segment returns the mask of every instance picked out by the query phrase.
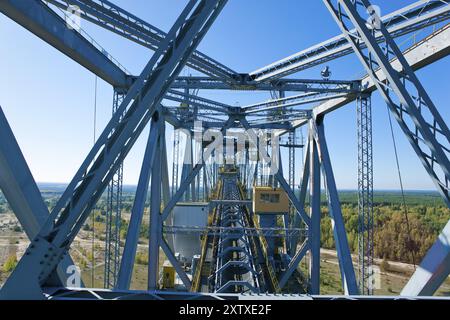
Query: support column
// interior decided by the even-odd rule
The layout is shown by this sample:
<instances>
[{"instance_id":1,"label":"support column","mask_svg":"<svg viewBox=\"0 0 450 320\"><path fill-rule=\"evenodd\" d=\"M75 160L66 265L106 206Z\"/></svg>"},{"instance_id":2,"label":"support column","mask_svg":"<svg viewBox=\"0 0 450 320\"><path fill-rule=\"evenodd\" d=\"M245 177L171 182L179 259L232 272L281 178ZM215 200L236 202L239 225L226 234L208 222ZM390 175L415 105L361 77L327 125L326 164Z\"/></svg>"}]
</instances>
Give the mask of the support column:
<instances>
[{"instance_id":1,"label":"support column","mask_svg":"<svg viewBox=\"0 0 450 320\"><path fill-rule=\"evenodd\" d=\"M310 214L311 222L309 228L310 256L310 261L309 270L311 282L311 294L317 295L320 294L320 227L321 217L320 202L321 190L320 167L317 144L314 140L313 134L312 119L310 124L309 149L310 153L309 157L310 161L309 165L310 179Z\"/></svg>"},{"instance_id":2,"label":"support column","mask_svg":"<svg viewBox=\"0 0 450 320\"><path fill-rule=\"evenodd\" d=\"M152 291L158 289L159 259L159 251L162 234L161 204L162 202L161 186L163 151L163 139L165 139L165 124L163 120L161 120L160 126L160 133L156 152L152 169L151 183L150 206L149 241L148 281L148 290Z\"/></svg>"},{"instance_id":3,"label":"support column","mask_svg":"<svg viewBox=\"0 0 450 320\"><path fill-rule=\"evenodd\" d=\"M130 285L139 237L140 229L142 221L146 199L147 199L150 177L155 156L157 149L157 142L159 139L160 129L156 118L153 118L142 165L138 184L132 209L125 244L118 276L117 287L120 290L126 290L130 289Z\"/></svg>"},{"instance_id":4,"label":"support column","mask_svg":"<svg viewBox=\"0 0 450 320\"><path fill-rule=\"evenodd\" d=\"M339 199L333 172L326 142L323 123L323 118L316 124L312 122L315 127L316 142L322 167L327 193L329 212L332 224L336 248L341 274L342 285L346 295L358 295L359 293L349 247Z\"/></svg>"}]
</instances>

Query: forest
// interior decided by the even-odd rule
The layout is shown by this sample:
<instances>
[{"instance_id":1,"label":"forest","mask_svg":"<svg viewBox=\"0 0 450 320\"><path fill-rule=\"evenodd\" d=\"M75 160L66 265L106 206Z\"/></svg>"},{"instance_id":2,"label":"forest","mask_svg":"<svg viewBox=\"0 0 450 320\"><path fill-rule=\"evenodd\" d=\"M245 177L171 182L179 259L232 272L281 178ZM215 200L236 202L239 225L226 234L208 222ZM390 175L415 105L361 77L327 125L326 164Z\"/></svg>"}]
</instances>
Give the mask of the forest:
<instances>
[{"instance_id":1,"label":"forest","mask_svg":"<svg viewBox=\"0 0 450 320\"><path fill-rule=\"evenodd\" d=\"M429 191L406 191L404 201L401 193L397 191L374 191L374 253L376 258L409 263L419 263L450 218L450 210L444 203L438 193ZM341 202L342 211L345 222L350 248L353 253L358 253L358 197L356 191L340 191L339 195ZM334 249L334 241L331 229L331 221L328 215L328 210L325 195L322 200L322 212L321 239L322 247L328 249ZM63 189L49 185L40 186L44 199L50 209L54 206ZM104 215L106 208L106 200L103 196L96 208L96 223L97 235L101 234L104 229ZM123 212L130 213L133 202L134 189L127 186L124 190L123 201ZM4 197L0 194L0 214L9 213L10 209ZM148 223L144 223L141 230L141 238L148 238ZM126 233L128 223L124 219L121 228L122 240ZM84 230L89 230L89 220Z\"/></svg>"},{"instance_id":2,"label":"forest","mask_svg":"<svg viewBox=\"0 0 450 320\"><path fill-rule=\"evenodd\" d=\"M450 210L437 193L412 191L406 192L404 202L400 192L394 191L376 191L374 195L374 256L378 258L409 263L419 263L428 250L435 241L438 235L450 218ZM350 248L354 254L358 251L358 202L357 193L353 191L340 192L342 211L346 226ZM334 241L331 230L331 221L328 215L328 208L323 205L322 210L323 221L321 231L322 248L334 249Z\"/></svg>"}]
</instances>

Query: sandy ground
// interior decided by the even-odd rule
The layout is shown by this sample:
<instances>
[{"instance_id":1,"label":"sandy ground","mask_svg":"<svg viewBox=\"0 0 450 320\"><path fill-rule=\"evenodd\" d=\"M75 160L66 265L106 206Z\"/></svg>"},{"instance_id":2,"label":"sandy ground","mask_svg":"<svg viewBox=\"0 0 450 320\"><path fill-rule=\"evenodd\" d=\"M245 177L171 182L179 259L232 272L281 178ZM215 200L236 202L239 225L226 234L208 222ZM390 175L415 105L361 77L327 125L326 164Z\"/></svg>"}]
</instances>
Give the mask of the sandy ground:
<instances>
[{"instance_id":1,"label":"sandy ground","mask_svg":"<svg viewBox=\"0 0 450 320\"><path fill-rule=\"evenodd\" d=\"M75 240L71 250L71 254L75 261L79 261L84 260L86 266L82 273L83 280L88 286L103 287L104 259L103 251L105 246L104 241L97 239L94 245L96 249L94 273L94 282L92 282L92 262L86 255L92 251L92 241L89 232L81 231L79 235ZM14 215L5 214L0 216L0 266L2 266L8 257L15 253L19 260L29 244L29 240L23 232L15 232L14 227L18 225L17 220ZM399 262L389 261L389 270L380 273L379 288L375 290L375 294L380 295L398 295L414 271L414 265ZM342 294L337 256L334 250L321 249L321 262L322 294ZM132 289L145 289L147 280L147 265L135 265L132 284ZM450 277L441 287L436 295L450 295ZM138 245L138 250L141 252L148 252L148 244L143 243ZM0 267L0 285L4 282L7 276ZM357 267L357 255L352 255L355 267ZM375 265L379 265L382 259L374 259ZM160 259L161 264L166 257L162 253Z\"/></svg>"},{"instance_id":2,"label":"sandy ground","mask_svg":"<svg viewBox=\"0 0 450 320\"><path fill-rule=\"evenodd\" d=\"M414 265L400 262L388 261L389 269L383 272L379 271L379 277L377 281L377 288L373 291L377 295L398 295L406 284L411 276L415 269ZM322 276L326 277L330 275L333 280L329 287L325 288L326 292L325 293L331 294L339 292L340 286L339 280L340 278L336 251L333 250L321 249L321 263L325 274ZM436 293L439 296L450 296L450 276L442 285ZM355 268L357 268L358 258L356 255L352 255L352 259L354 263ZM374 259L374 265L379 266L382 260L380 259ZM336 278L337 282L333 282ZM355 270L355 271L357 275L357 270Z\"/></svg>"}]
</instances>

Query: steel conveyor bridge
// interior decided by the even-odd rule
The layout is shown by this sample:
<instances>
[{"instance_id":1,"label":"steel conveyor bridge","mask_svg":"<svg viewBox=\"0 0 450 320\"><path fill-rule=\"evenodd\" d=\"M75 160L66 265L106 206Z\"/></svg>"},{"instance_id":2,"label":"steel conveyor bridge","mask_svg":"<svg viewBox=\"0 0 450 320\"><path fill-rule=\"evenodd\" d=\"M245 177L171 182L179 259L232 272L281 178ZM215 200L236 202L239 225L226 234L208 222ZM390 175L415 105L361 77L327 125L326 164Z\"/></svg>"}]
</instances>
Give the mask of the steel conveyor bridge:
<instances>
[{"instance_id":1,"label":"steel conveyor bridge","mask_svg":"<svg viewBox=\"0 0 450 320\"><path fill-rule=\"evenodd\" d=\"M434 102L415 72L450 55L450 0L417 0L385 16L379 16L370 0L321 0L342 34L252 72L238 72L197 50L200 44L227 4L228 0L188 0L169 30L163 31L108 0L0 0L0 12L110 85L114 91L113 114L54 207L49 211L6 117L0 106L0 189L31 243L0 290L0 300L31 299L239 299L290 292L310 294L294 296L299 299L327 299L321 295L321 233L324 200L328 208L327 213L332 222L343 295L346 299L372 299L373 289L373 176L371 96L375 91L379 93L446 205L450 208L450 129ZM356 275L325 132L330 113L354 101L358 106L358 165L359 271ZM256 137L255 131L272 131L271 146L284 134L290 137L285 147L290 148L289 179L284 178L281 160L276 173L266 174L268 163L263 163L269 144L255 162L250 164L251 143L244 143L244 170L225 165L220 173L212 158L219 156L209 146L224 145L213 136L208 142L186 134L185 158L192 160L179 167L174 155L171 193L167 137L168 126L177 131L206 135L212 129L223 138L229 129L245 132L247 140L265 141L267 137ZM73 245L105 191L108 195L104 289L68 286L68 270L76 264L69 255ZM399 296L391 299L432 296L450 274L450 220ZM130 73L81 29L69 26L68 19L73 8L80 18L154 52L138 75ZM274 228L261 228L257 215L252 211L247 193L254 186L279 188L286 195L289 214L282 229L276 219ZM149 132L125 240L120 238L123 163L145 131ZM330 72L321 73L322 79L285 78L351 54L357 57L367 73L360 79L330 79ZM143 292L130 289L147 198L150 202L147 290ZM200 191L211 209L207 223L185 229L169 224L177 205L183 201L198 202ZM195 232L202 235L198 265L190 270L174 250L167 235ZM235 106L198 95L199 90L258 91L270 93L271 99L244 106ZM184 292L160 292L159 279L162 251L182 282ZM305 147L304 157L296 183L295 147ZM285 242L280 254L269 248L268 241L278 236ZM296 129L308 132L305 140L295 144ZM187 66L197 71L199 76L180 76ZM415 40L405 50L399 43L407 36ZM198 148L206 156L194 164L193 155ZM298 279L302 262L307 270L305 281ZM307 286L302 290L288 290L291 282ZM198 131L197 122L204 126Z\"/></svg>"},{"instance_id":2,"label":"steel conveyor bridge","mask_svg":"<svg viewBox=\"0 0 450 320\"><path fill-rule=\"evenodd\" d=\"M255 225L257 223L244 200L243 194L237 171L230 171L222 173L217 193L219 199L213 213L209 230L218 230L214 232L206 232L203 243L201 263L194 276L193 291L223 293L249 293L280 292L277 279L274 275L273 264L267 256L267 243L260 240L271 231L261 229Z\"/></svg>"}]
</instances>

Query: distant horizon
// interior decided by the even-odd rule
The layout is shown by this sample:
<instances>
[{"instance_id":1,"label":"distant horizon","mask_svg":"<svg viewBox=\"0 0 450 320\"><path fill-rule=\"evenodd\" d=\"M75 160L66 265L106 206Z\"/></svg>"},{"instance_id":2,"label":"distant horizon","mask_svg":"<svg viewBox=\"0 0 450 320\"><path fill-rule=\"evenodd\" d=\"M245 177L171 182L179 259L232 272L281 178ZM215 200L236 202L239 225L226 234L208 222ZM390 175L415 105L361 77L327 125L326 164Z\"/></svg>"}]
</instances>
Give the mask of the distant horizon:
<instances>
[{"instance_id":1,"label":"distant horizon","mask_svg":"<svg viewBox=\"0 0 450 320\"><path fill-rule=\"evenodd\" d=\"M66 187L69 183L65 182L37 182L38 187L41 187L46 185L51 186L55 186L57 185ZM438 194L440 193L436 190L430 189L404 189L405 192L423 192L434 193ZM377 192L401 192L401 189L375 189L372 191ZM341 188L343 189L338 189L338 191L343 192L354 192L359 191L355 188L356 189ZM137 185L129 184L123 184L124 187L133 188L137 188Z\"/></svg>"}]
</instances>

